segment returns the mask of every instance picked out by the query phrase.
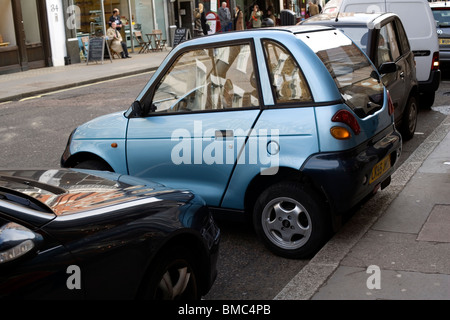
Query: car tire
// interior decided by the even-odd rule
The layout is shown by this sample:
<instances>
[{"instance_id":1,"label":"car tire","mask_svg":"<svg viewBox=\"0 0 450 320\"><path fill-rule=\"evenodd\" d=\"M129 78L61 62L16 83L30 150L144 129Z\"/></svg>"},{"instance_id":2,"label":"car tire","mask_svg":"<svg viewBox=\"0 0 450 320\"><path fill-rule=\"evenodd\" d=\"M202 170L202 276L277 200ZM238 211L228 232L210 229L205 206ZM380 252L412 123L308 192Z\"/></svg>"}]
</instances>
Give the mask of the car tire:
<instances>
[{"instance_id":1,"label":"car tire","mask_svg":"<svg viewBox=\"0 0 450 320\"><path fill-rule=\"evenodd\" d=\"M328 211L323 204L323 200L308 188L298 183L292 182L285 182L271 186L264 191L257 200L254 208L253 219L254 228L257 234L263 242L273 253L286 258L298 259L307 258L314 254L320 249L327 239L331 231L331 222Z\"/></svg>"},{"instance_id":2,"label":"car tire","mask_svg":"<svg viewBox=\"0 0 450 320\"><path fill-rule=\"evenodd\" d=\"M143 284L143 291L138 298L153 300L198 300L200 299L196 268L194 266L194 256L189 251L184 248L178 247L167 249L161 256L156 257L153 261L155 265L151 267Z\"/></svg>"},{"instance_id":3,"label":"car tire","mask_svg":"<svg viewBox=\"0 0 450 320\"><path fill-rule=\"evenodd\" d=\"M410 96L408 100L402 116L403 117L401 126L400 131L404 140L410 140L414 135L417 123L418 111L418 107L417 100L414 96Z\"/></svg>"},{"instance_id":4,"label":"car tire","mask_svg":"<svg viewBox=\"0 0 450 320\"><path fill-rule=\"evenodd\" d=\"M96 160L85 160L87 161L83 161L75 165L74 168L81 169L97 170L104 171L112 171L112 170L108 165L103 162Z\"/></svg>"}]
</instances>

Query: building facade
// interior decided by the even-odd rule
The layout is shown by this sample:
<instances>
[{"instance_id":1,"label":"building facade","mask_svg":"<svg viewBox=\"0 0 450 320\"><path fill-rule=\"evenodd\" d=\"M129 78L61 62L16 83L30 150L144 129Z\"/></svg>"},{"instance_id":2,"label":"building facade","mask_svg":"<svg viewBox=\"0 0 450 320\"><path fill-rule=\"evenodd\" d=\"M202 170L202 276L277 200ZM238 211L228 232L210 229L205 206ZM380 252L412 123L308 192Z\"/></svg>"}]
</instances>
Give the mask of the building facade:
<instances>
[{"instance_id":1,"label":"building facade","mask_svg":"<svg viewBox=\"0 0 450 320\"><path fill-rule=\"evenodd\" d=\"M0 0L0 6L2 10L0 14L0 74L21 71L48 66L52 66L50 47L50 36L48 26L47 10L45 0Z\"/></svg>"},{"instance_id":2,"label":"building facade","mask_svg":"<svg viewBox=\"0 0 450 320\"><path fill-rule=\"evenodd\" d=\"M127 43L128 48L132 53L139 46L138 42L132 37L133 31L141 31L144 35L156 29L162 30L163 38L167 39L170 46L176 28L186 28L190 30L190 34L194 35L193 29L195 24L193 14L195 8L202 2L206 13L217 10L223 0L0 0L0 6L2 10L0 14L0 74L22 71L44 67L59 66L71 63L80 63L82 58L82 43L81 38L104 35L109 26L108 21L114 9L119 9L122 22L124 26L121 31L122 37ZM245 20L249 21L252 8L256 4L264 11L271 6L277 16L283 8L294 11L298 19L304 16L306 5L305 0L225 0L232 14L235 6L239 5L244 12Z\"/></svg>"}]
</instances>

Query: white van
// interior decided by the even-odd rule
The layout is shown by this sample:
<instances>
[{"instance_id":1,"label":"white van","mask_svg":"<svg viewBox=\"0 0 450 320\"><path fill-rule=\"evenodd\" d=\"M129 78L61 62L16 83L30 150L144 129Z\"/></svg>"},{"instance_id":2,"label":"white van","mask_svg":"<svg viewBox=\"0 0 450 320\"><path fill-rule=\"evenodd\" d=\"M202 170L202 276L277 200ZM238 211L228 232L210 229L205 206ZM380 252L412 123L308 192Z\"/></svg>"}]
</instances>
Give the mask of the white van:
<instances>
[{"instance_id":1,"label":"white van","mask_svg":"<svg viewBox=\"0 0 450 320\"><path fill-rule=\"evenodd\" d=\"M434 17L427 0L342 0L341 4L339 8L339 12L367 12L369 13L390 12L396 13L401 19L405 29L413 52L415 57L416 67L416 74L419 85L419 93L421 94L420 105L423 107L430 107L434 103L435 93L440 85L441 73L439 69L439 46Z\"/></svg>"}]
</instances>

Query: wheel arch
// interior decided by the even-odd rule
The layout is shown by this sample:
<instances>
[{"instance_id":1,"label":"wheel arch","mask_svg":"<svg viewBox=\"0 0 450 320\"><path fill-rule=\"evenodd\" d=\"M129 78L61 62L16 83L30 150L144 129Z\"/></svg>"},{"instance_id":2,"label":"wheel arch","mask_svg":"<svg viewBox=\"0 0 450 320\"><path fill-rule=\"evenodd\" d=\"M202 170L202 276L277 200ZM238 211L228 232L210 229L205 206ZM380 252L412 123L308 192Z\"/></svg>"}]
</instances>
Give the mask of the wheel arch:
<instances>
[{"instance_id":1,"label":"wheel arch","mask_svg":"<svg viewBox=\"0 0 450 320\"><path fill-rule=\"evenodd\" d=\"M253 212L254 205L257 199L262 192L271 185L285 181L286 182L296 182L305 185L317 195L322 200L328 211L333 230L335 232L342 226L342 216L335 213L324 188L313 180L310 176L299 170L287 167L280 167L276 175L259 175L255 176L248 186L246 192L244 200L244 209L247 216L251 217Z\"/></svg>"},{"instance_id":2,"label":"wheel arch","mask_svg":"<svg viewBox=\"0 0 450 320\"><path fill-rule=\"evenodd\" d=\"M244 204L246 213L251 213L253 206L257 199L260 194L268 187L272 185L283 181L287 181L296 182L306 185L314 191L327 205L329 208L328 200L325 193L320 186L316 185L312 179L307 175L300 171L292 168L284 167L280 167L278 171L275 175L259 175L255 176L249 184L245 195Z\"/></svg>"},{"instance_id":3,"label":"wheel arch","mask_svg":"<svg viewBox=\"0 0 450 320\"><path fill-rule=\"evenodd\" d=\"M99 156L95 154L88 152L80 152L73 155L72 155L64 162L63 167L69 168L73 168L74 167L78 164L82 162L89 161L96 161L101 163L108 167L110 170L108 171L114 172L114 170L108 162Z\"/></svg>"},{"instance_id":4,"label":"wheel arch","mask_svg":"<svg viewBox=\"0 0 450 320\"><path fill-rule=\"evenodd\" d=\"M211 270L206 266L210 266L209 256L205 246L199 237L193 233L187 232L175 234L156 249L154 254L150 258L145 269L139 288L137 292L137 297L140 296L146 284L146 280L155 267L155 261L158 261L159 257L163 255L177 247L180 247L180 242L184 248L188 248L193 257L194 268L198 271L196 276L199 281L199 291L200 295L205 295L209 287L209 282Z\"/></svg>"}]
</instances>

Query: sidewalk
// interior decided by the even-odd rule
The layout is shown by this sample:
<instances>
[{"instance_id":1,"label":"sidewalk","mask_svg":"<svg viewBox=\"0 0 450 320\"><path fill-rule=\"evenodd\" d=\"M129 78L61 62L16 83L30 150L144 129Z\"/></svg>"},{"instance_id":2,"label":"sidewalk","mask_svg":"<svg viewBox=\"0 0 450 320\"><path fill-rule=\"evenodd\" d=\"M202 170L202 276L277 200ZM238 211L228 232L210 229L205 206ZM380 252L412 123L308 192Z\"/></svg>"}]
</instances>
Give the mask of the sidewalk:
<instances>
[{"instance_id":1,"label":"sidewalk","mask_svg":"<svg viewBox=\"0 0 450 320\"><path fill-rule=\"evenodd\" d=\"M112 62L108 59L98 63L94 62L73 64L65 66L34 69L10 74L0 75L0 103L13 100L17 100L44 93L59 90L123 76L147 72L155 70L169 53L171 48L166 51L158 52L151 52L143 54L131 53L132 59L112 59Z\"/></svg>"},{"instance_id":2,"label":"sidewalk","mask_svg":"<svg viewBox=\"0 0 450 320\"><path fill-rule=\"evenodd\" d=\"M450 115L435 130L395 172L390 187L378 192L322 249L285 287L274 299L279 300L307 299L320 300L450 300ZM380 203L386 204L380 207Z\"/></svg>"},{"instance_id":3,"label":"sidewalk","mask_svg":"<svg viewBox=\"0 0 450 320\"><path fill-rule=\"evenodd\" d=\"M373 299L403 299L407 300L420 299L450 299L450 115L440 125L393 174L391 185L384 190L378 192L322 249L285 287L274 299L278 300L311 299L315 300L340 299L354 300ZM51 67L4 75L0 75L0 103L20 99L53 91L123 76L153 71L158 67L169 52L170 47L168 51L141 54L133 53L131 59L104 60L103 64L83 63L59 67ZM380 283L380 289L376 288Z\"/></svg>"}]
</instances>

